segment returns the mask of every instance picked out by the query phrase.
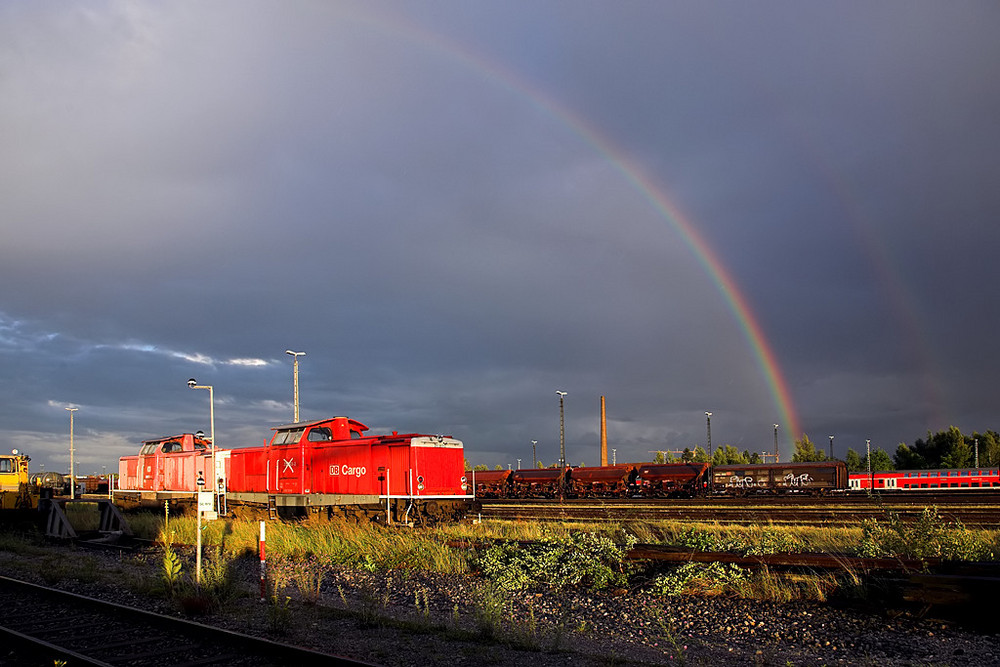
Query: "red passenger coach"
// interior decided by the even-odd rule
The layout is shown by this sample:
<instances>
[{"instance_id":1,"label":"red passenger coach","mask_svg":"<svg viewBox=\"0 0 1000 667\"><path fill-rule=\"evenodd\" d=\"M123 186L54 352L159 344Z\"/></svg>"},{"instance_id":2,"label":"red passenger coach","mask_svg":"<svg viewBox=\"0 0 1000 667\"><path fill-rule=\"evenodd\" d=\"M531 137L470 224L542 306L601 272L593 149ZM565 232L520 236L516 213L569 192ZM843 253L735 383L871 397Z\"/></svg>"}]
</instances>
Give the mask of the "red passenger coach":
<instances>
[{"instance_id":1,"label":"red passenger coach","mask_svg":"<svg viewBox=\"0 0 1000 667\"><path fill-rule=\"evenodd\" d=\"M342 516L347 518L409 522L449 519L465 513L472 501L472 491L465 474L463 442L450 437L414 433L365 436L368 426L344 416L329 419L278 426L269 445L216 451L221 512L326 518ZM164 484L148 484L136 474L127 475L132 459L141 459L136 469L168 465L170 454L160 447L138 457L123 457L121 488L114 493L124 501L139 499L163 502L157 492L172 494L191 490L198 471L211 470L211 448L193 448L181 452L191 460L186 464L193 480L164 478Z\"/></svg>"},{"instance_id":2,"label":"red passenger coach","mask_svg":"<svg viewBox=\"0 0 1000 667\"><path fill-rule=\"evenodd\" d=\"M850 490L905 491L915 490L956 491L1000 487L1000 468L988 468L916 470L902 470L863 472L850 472Z\"/></svg>"}]
</instances>

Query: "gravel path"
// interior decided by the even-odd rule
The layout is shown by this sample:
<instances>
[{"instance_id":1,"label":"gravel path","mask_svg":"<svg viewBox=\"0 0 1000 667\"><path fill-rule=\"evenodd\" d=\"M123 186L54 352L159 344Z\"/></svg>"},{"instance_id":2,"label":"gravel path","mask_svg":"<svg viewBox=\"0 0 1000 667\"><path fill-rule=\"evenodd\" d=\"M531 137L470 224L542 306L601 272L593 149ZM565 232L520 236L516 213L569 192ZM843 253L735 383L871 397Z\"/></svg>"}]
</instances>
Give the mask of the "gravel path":
<instances>
[{"instance_id":1,"label":"gravel path","mask_svg":"<svg viewBox=\"0 0 1000 667\"><path fill-rule=\"evenodd\" d=\"M654 598L638 592L526 592L506 601L484 592L485 581L472 577L396 571L377 573L341 570L329 573L313 605L288 588L288 607L263 604L258 600L256 563L248 559L237 568L244 595L227 603L222 611L196 620L391 667L573 665L713 665L739 663L754 665L1000 665L1000 636L974 632L945 623L876 611L868 612L809 603L781 604L719 598ZM130 605L178 614L177 602L133 592L159 577L160 553L136 558L55 548L44 560L44 578L35 558L0 551L0 573L47 583L61 558L95 562L85 576L67 576L52 585Z\"/></svg>"}]
</instances>

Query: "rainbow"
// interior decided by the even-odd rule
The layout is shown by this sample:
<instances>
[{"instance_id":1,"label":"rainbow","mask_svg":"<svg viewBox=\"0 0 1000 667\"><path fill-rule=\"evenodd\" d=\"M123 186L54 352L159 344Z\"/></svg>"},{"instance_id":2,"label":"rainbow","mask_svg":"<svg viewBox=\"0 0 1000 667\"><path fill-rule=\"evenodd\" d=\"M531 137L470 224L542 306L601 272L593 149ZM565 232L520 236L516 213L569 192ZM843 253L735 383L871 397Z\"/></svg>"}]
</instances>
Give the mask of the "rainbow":
<instances>
[{"instance_id":1,"label":"rainbow","mask_svg":"<svg viewBox=\"0 0 1000 667\"><path fill-rule=\"evenodd\" d=\"M440 53L487 78L504 88L530 101L532 105L559 122L605 158L622 176L680 236L714 283L732 312L755 357L776 407L783 430L786 453L792 451L794 437L801 433L801 427L788 386L772 349L746 298L727 269L699 232L691 219L682 212L661 187L654 184L639 165L626 157L626 153L588 124L583 118L561 105L544 91L517 77L514 73L459 44L397 15L365 11L364 15L354 15L360 20L402 36L422 47Z\"/></svg>"}]
</instances>

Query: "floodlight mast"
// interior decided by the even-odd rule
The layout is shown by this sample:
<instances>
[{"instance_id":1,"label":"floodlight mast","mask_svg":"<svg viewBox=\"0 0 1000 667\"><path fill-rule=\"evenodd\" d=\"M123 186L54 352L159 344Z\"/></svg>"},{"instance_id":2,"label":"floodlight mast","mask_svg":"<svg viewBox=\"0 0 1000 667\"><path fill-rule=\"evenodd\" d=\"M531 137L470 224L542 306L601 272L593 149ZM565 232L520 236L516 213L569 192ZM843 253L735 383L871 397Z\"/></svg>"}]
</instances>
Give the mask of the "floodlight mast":
<instances>
[{"instance_id":1,"label":"floodlight mast","mask_svg":"<svg viewBox=\"0 0 1000 667\"><path fill-rule=\"evenodd\" d=\"M299 372L298 357L307 354L304 352L297 352L289 349L284 352L293 357L293 392L294 414L294 423L299 423Z\"/></svg>"},{"instance_id":2,"label":"floodlight mast","mask_svg":"<svg viewBox=\"0 0 1000 667\"><path fill-rule=\"evenodd\" d=\"M711 435L711 417L713 413L709 411L705 411L707 422L707 437L708 455L711 462L713 454L712 448Z\"/></svg>"},{"instance_id":3,"label":"floodlight mast","mask_svg":"<svg viewBox=\"0 0 1000 667\"><path fill-rule=\"evenodd\" d=\"M75 489L76 483L74 465L74 413L80 408L76 407L66 407L65 409L70 412L70 480L71 500L75 499Z\"/></svg>"},{"instance_id":4,"label":"floodlight mast","mask_svg":"<svg viewBox=\"0 0 1000 667\"><path fill-rule=\"evenodd\" d=\"M559 465L561 469L565 467L566 463L565 450L564 410L564 398L567 394L567 392L556 390L557 395L559 395L560 407L560 458Z\"/></svg>"}]
</instances>

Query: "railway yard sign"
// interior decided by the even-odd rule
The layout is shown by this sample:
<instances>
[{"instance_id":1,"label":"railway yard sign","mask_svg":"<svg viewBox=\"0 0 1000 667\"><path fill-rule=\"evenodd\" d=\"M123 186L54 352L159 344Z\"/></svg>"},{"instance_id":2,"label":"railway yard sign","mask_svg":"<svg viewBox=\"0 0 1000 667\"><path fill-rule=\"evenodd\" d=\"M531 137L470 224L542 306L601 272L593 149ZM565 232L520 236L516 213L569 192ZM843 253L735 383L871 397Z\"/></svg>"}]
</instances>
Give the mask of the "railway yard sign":
<instances>
[{"instance_id":1,"label":"railway yard sign","mask_svg":"<svg viewBox=\"0 0 1000 667\"><path fill-rule=\"evenodd\" d=\"M198 491L198 513L207 513L214 510L213 492L209 491Z\"/></svg>"}]
</instances>

